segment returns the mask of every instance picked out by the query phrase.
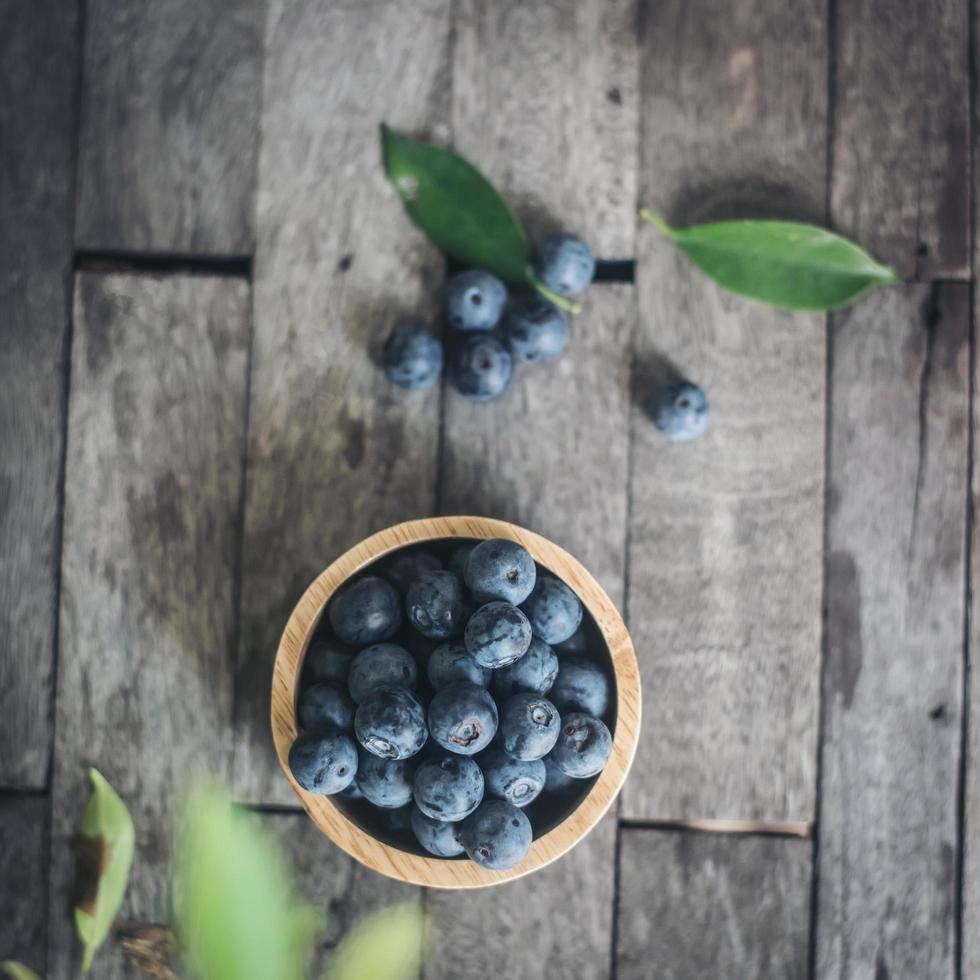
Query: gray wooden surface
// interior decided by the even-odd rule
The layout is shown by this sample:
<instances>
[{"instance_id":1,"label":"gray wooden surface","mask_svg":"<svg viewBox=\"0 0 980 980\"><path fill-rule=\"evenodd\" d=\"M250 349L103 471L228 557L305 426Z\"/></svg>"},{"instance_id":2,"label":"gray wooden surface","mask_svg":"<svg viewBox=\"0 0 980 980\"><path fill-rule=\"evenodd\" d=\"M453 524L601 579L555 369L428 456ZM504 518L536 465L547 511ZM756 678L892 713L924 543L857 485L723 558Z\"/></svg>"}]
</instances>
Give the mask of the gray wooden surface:
<instances>
[{"instance_id":1,"label":"gray wooden surface","mask_svg":"<svg viewBox=\"0 0 980 980\"><path fill-rule=\"evenodd\" d=\"M109 777L135 813L138 850L125 916L166 924L172 812L187 772L226 776L293 856L302 892L327 914L317 965L361 914L398 900L421 901L439 926L423 980L484 980L487 976L964 980L980 974L980 685L963 669L976 645L973 459L975 283L971 288L969 119L977 120L968 0L710 4L709 0L380 1L284 0L85 4L0 2L0 836L0 957L14 955L53 978L76 977L79 951L67 910L74 834L93 764ZM561 862L506 888L467 894L424 892L370 874L314 831L277 771L267 731L269 669L283 620L308 581L344 548L395 520L463 510L514 519L558 540L586 562L628 614L644 678L644 738L619 808ZM507 399L476 409L446 389L408 395L385 384L374 358L397 317L432 317L445 264L408 222L380 172L376 126L381 120L463 150L503 187L535 238L557 227L582 232L603 259L637 258L636 281L597 285L586 294L570 350L555 366L523 372ZM828 219L919 283L878 293L831 317L781 314L719 292L634 214L643 203L681 224L740 215ZM707 386L714 417L706 437L683 448L665 443L642 416L643 395L675 367ZM91 973L94 978L137 976L112 938Z\"/></svg>"}]
</instances>

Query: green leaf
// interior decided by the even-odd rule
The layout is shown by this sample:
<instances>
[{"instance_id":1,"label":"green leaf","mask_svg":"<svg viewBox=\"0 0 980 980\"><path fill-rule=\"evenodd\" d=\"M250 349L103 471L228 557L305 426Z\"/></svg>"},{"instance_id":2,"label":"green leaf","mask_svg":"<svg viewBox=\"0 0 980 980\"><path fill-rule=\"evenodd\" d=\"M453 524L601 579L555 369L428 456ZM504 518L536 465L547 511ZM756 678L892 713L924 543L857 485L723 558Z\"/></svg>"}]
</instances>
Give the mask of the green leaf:
<instances>
[{"instance_id":1,"label":"green leaf","mask_svg":"<svg viewBox=\"0 0 980 980\"><path fill-rule=\"evenodd\" d=\"M314 936L322 926L322 919L310 908L297 900L292 871L275 838L262 828L255 817L235 807L229 795L221 788L201 786L190 795L178 848L176 891L178 930L193 975L203 980L303 980L309 960Z\"/></svg>"},{"instance_id":2,"label":"green leaf","mask_svg":"<svg viewBox=\"0 0 980 980\"><path fill-rule=\"evenodd\" d=\"M126 806L103 776L96 769L89 769L93 790L84 813L77 843L77 885L80 897L75 907L76 928L84 944L82 971L88 972L94 954L107 937L125 894L134 851L134 826Z\"/></svg>"},{"instance_id":3,"label":"green leaf","mask_svg":"<svg viewBox=\"0 0 980 980\"><path fill-rule=\"evenodd\" d=\"M513 286L534 288L565 310L577 312L577 304L549 290L534 276L529 245L522 226L504 199L482 173L464 158L449 150L402 136L381 123L382 152L385 171L413 222L445 254L466 266L486 269Z\"/></svg>"},{"instance_id":4,"label":"green leaf","mask_svg":"<svg viewBox=\"0 0 980 980\"><path fill-rule=\"evenodd\" d=\"M37 974L28 968L14 961L7 960L0 964L0 966L6 973L11 980L40 980Z\"/></svg>"},{"instance_id":5,"label":"green leaf","mask_svg":"<svg viewBox=\"0 0 980 980\"><path fill-rule=\"evenodd\" d=\"M701 270L723 287L739 295L769 303L787 310L827 310L843 306L871 288L901 281L891 269L877 262L864 250L838 235L814 225L780 221L729 221L675 230L653 212L643 208L640 215L678 245Z\"/></svg>"},{"instance_id":6,"label":"green leaf","mask_svg":"<svg viewBox=\"0 0 980 980\"><path fill-rule=\"evenodd\" d=\"M330 961L323 980L412 980L419 975L428 932L425 916L416 905L401 905L380 911L362 920L342 939Z\"/></svg>"}]
</instances>

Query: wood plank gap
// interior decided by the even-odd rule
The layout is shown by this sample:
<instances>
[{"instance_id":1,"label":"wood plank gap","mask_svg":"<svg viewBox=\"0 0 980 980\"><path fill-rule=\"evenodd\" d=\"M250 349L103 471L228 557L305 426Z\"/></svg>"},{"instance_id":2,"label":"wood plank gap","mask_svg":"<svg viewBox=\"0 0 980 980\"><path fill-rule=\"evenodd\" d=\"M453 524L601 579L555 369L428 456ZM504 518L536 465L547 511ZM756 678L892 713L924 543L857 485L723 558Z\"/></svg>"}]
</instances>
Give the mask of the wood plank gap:
<instances>
[{"instance_id":1,"label":"wood plank gap","mask_svg":"<svg viewBox=\"0 0 980 980\"><path fill-rule=\"evenodd\" d=\"M624 822L619 818L622 808L621 799L618 799L616 805L617 819L615 831L613 881L613 897L611 927L610 958L610 980L618 980L618 971L619 923L620 922L621 856Z\"/></svg>"},{"instance_id":2,"label":"wood plank gap","mask_svg":"<svg viewBox=\"0 0 980 980\"><path fill-rule=\"evenodd\" d=\"M252 278L252 254L213 255L173 252L159 252L99 251L81 250L75 252L75 270L105 274L116 272L134 274L161 275L205 275L211 277L243 278L248 280Z\"/></svg>"},{"instance_id":3,"label":"wood plank gap","mask_svg":"<svg viewBox=\"0 0 980 980\"><path fill-rule=\"evenodd\" d=\"M619 824L621 829L632 830L652 830L669 832L717 834L739 836L787 837L797 839L811 838L814 830L814 823L802 821L765 821L710 819L700 820L654 820L620 819Z\"/></svg>"}]
</instances>

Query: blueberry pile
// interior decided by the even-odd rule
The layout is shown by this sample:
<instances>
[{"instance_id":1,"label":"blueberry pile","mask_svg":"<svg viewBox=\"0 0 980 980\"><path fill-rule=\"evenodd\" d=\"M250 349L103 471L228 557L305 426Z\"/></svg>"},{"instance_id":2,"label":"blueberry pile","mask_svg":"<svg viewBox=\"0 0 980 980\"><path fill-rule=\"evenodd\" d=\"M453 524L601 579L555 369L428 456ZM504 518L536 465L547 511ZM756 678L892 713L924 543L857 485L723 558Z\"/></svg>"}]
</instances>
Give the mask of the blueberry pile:
<instances>
[{"instance_id":1,"label":"blueberry pile","mask_svg":"<svg viewBox=\"0 0 980 980\"><path fill-rule=\"evenodd\" d=\"M424 851L445 859L463 854L487 869L507 869L525 858L536 830L542 834L570 812L609 759L613 742L607 725L612 689L607 655L577 595L564 583L538 566L522 546L507 540L452 542L445 551L404 548L342 589L327 607L328 628L321 626L307 654L296 715L300 733L289 751L289 765L296 782L309 792L341 796L345 807L371 832L411 847L411 836Z\"/></svg>"},{"instance_id":2,"label":"blueberry pile","mask_svg":"<svg viewBox=\"0 0 980 980\"><path fill-rule=\"evenodd\" d=\"M506 284L486 270L472 269L455 274L445 285L443 300L444 318L453 331L447 370L450 381L463 398L479 403L491 401L504 393L511 383L515 362L541 363L559 355L568 344L570 331L567 313L538 293L509 300ZM381 355L385 373L394 384L413 391L431 385L442 373L446 359L441 340L420 323L402 323L395 327ZM595 275L595 261L587 244L573 235L559 234L547 238L536 253L535 274L548 290L560 296L573 296L585 290Z\"/></svg>"}]
</instances>

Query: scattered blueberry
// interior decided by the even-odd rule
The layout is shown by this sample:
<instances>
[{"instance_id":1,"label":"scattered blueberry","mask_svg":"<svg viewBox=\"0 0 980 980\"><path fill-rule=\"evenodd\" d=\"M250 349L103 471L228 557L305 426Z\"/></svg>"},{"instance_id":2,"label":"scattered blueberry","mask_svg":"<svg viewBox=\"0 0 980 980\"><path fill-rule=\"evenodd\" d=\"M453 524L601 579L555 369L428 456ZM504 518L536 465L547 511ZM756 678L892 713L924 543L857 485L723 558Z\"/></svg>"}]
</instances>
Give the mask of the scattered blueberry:
<instances>
[{"instance_id":1,"label":"scattered blueberry","mask_svg":"<svg viewBox=\"0 0 980 980\"><path fill-rule=\"evenodd\" d=\"M386 808L395 808L403 806L412 799L412 788L415 765L415 759L385 759L363 750L359 754L359 760L356 783L363 796L374 805Z\"/></svg>"},{"instance_id":2,"label":"scattered blueberry","mask_svg":"<svg viewBox=\"0 0 980 980\"><path fill-rule=\"evenodd\" d=\"M521 861L529 851L532 839L531 825L525 813L520 809L502 800L486 800L459 825L458 837L468 856L481 866L494 870L502 870L512 867Z\"/></svg>"},{"instance_id":3,"label":"scattered blueberry","mask_svg":"<svg viewBox=\"0 0 980 980\"><path fill-rule=\"evenodd\" d=\"M345 732L353 727L354 704L348 694L331 684L325 683L318 683L306 689L300 696L297 712L300 728L305 729L332 727Z\"/></svg>"},{"instance_id":4,"label":"scattered blueberry","mask_svg":"<svg viewBox=\"0 0 980 980\"><path fill-rule=\"evenodd\" d=\"M492 671L480 665L468 652L462 643L449 642L438 647L433 653L428 662L427 669L428 678L434 690L439 690L457 682L464 682L487 688L490 684Z\"/></svg>"},{"instance_id":5,"label":"scattered blueberry","mask_svg":"<svg viewBox=\"0 0 980 980\"><path fill-rule=\"evenodd\" d=\"M564 350L569 340L569 321L567 315L552 303L540 296L533 296L513 305L508 311L504 321L503 332L514 359L529 363L540 363L554 358Z\"/></svg>"},{"instance_id":6,"label":"scattered blueberry","mask_svg":"<svg viewBox=\"0 0 980 980\"><path fill-rule=\"evenodd\" d=\"M457 828L455 824L433 819L422 812L418 807L414 807L411 814L411 826L416 838L421 846L430 853L440 857L454 857L464 853L464 849L457 839Z\"/></svg>"},{"instance_id":7,"label":"scattered blueberry","mask_svg":"<svg viewBox=\"0 0 980 980\"><path fill-rule=\"evenodd\" d=\"M392 332L383 349L382 362L386 375L392 383L409 390L419 390L429 386L440 376L443 365L443 351L441 342L432 333L422 326L414 324L399 324Z\"/></svg>"},{"instance_id":8,"label":"scattered blueberry","mask_svg":"<svg viewBox=\"0 0 980 980\"><path fill-rule=\"evenodd\" d=\"M568 793L577 788L581 785L577 779L568 775L558 767L549 753L542 761L545 768L545 791L549 793L563 794Z\"/></svg>"},{"instance_id":9,"label":"scattered blueberry","mask_svg":"<svg viewBox=\"0 0 980 980\"><path fill-rule=\"evenodd\" d=\"M406 613L409 621L418 632L431 639L443 640L460 632L463 624L464 606L463 583L454 573L444 570L435 570L422 573L409 587L406 598Z\"/></svg>"},{"instance_id":10,"label":"scattered blueberry","mask_svg":"<svg viewBox=\"0 0 980 980\"><path fill-rule=\"evenodd\" d=\"M474 755L487 746L496 734L498 723L498 715L495 702L487 690L472 684L456 683L436 692L430 704L428 714L429 727L433 740L448 751L463 755Z\"/></svg>"},{"instance_id":11,"label":"scattered blueberry","mask_svg":"<svg viewBox=\"0 0 980 980\"><path fill-rule=\"evenodd\" d=\"M353 652L333 638L315 640L310 646L303 665L304 681L311 684L323 682L346 685L351 661L354 656Z\"/></svg>"},{"instance_id":12,"label":"scattered blueberry","mask_svg":"<svg viewBox=\"0 0 980 980\"><path fill-rule=\"evenodd\" d=\"M388 561L382 565L381 575L394 585L398 590L404 594L419 575L424 572L437 570L442 568L442 563L436 556L425 550L416 548L400 550Z\"/></svg>"},{"instance_id":13,"label":"scattered blueberry","mask_svg":"<svg viewBox=\"0 0 980 980\"><path fill-rule=\"evenodd\" d=\"M329 606L329 619L335 633L342 641L352 646L360 648L389 639L397 632L402 620L401 601L397 591L390 583L376 576L367 576L356 581L334 597Z\"/></svg>"},{"instance_id":14,"label":"scattered blueberry","mask_svg":"<svg viewBox=\"0 0 980 980\"><path fill-rule=\"evenodd\" d=\"M605 673L596 663L577 656L567 656L561 658L558 676L549 694L549 698L563 715L572 712L580 712L597 717L602 717L608 709L610 692L608 680Z\"/></svg>"},{"instance_id":15,"label":"scattered blueberry","mask_svg":"<svg viewBox=\"0 0 980 980\"><path fill-rule=\"evenodd\" d=\"M504 539L489 539L480 543L470 552L465 569L465 582L477 600L484 603L499 599L517 606L529 596L534 587L536 576L534 560L524 547L515 542Z\"/></svg>"},{"instance_id":16,"label":"scattered blueberry","mask_svg":"<svg viewBox=\"0 0 980 980\"><path fill-rule=\"evenodd\" d=\"M421 749L427 738L424 706L414 693L403 688L383 687L370 693L355 711L355 732L359 743L371 753L384 759L404 759L413 756Z\"/></svg>"},{"instance_id":17,"label":"scattered blueberry","mask_svg":"<svg viewBox=\"0 0 980 980\"><path fill-rule=\"evenodd\" d=\"M583 612L581 602L572 590L563 582L552 576L539 575L533 591L521 606L530 622L533 633L550 645L561 643L573 635L581 623Z\"/></svg>"},{"instance_id":18,"label":"scattered blueberry","mask_svg":"<svg viewBox=\"0 0 980 980\"><path fill-rule=\"evenodd\" d=\"M559 659L550 647L537 637L533 637L530 645L525 655L515 662L493 672L492 687L494 695L499 699L505 699L516 693L523 691L544 695L550 691L559 673Z\"/></svg>"},{"instance_id":19,"label":"scattered blueberry","mask_svg":"<svg viewBox=\"0 0 980 980\"><path fill-rule=\"evenodd\" d=\"M402 687L413 690L417 685L418 671L416 661L406 649L393 643L378 643L366 648L356 655L351 664L348 680L349 691L353 700L359 704L373 691L381 687Z\"/></svg>"},{"instance_id":20,"label":"scattered blueberry","mask_svg":"<svg viewBox=\"0 0 980 980\"><path fill-rule=\"evenodd\" d=\"M432 818L449 822L458 822L473 812L482 800L484 792L484 776L478 764L470 758L454 754L447 754L440 757L433 757L422 762L415 773L413 794L416 805L423 813Z\"/></svg>"},{"instance_id":21,"label":"scattered blueberry","mask_svg":"<svg viewBox=\"0 0 980 980\"><path fill-rule=\"evenodd\" d=\"M469 335L459 346L455 353L452 366L451 379L458 392L468 400L479 403L487 402L497 398L508 388L512 378L513 366L511 354L504 344L494 336L486 334Z\"/></svg>"},{"instance_id":22,"label":"scattered blueberry","mask_svg":"<svg viewBox=\"0 0 980 980\"><path fill-rule=\"evenodd\" d=\"M507 289L502 281L484 270L474 269L455 274L446 284L444 293L447 322L455 329L466 331L490 331L498 324L507 298Z\"/></svg>"},{"instance_id":23,"label":"scattered blueberry","mask_svg":"<svg viewBox=\"0 0 980 980\"><path fill-rule=\"evenodd\" d=\"M655 391L649 401L648 412L656 427L671 441L679 442L692 440L703 433L707 427L710 413L707 397L702 389L692 383L684 381L671 384Z\"/></svg>"},{"instance_id":24,"label":"scattered blueberry","mask_svg":"<svg viewBox=\"0 0 980 980\"><path fill-rule=\"evenodd\" d=\"M332 729L314 729L299 735L290 748L288 759L289 767L294 779L304 790L323 795L329 795L341 792L354 780L358 765L357 749L351 736Z\"/></svg>"},{"instance_id":25,"label":"scattered blueberry","mask_svg":"<svg viewBox=\"0 0 980 980\"><path fill-rule=\"evenodd\" d=\"M536 694L522 692L511 697L500 709L499 726L499 741L505 751L516 760L527 761L542 758L552 750L559 736L561 721L557 708L550 701Z\"/></svg>"},{"instance_id":26,"label":"scattered blueberry","mask_svg":"<svg viewBox=\"0 0 980 980\"><path fill-rule=\"evenodd\" d=\"M481 754L477 759L484 776L486 796L502 799L518 807L526 806L539 796L545 786L546 774L545 764L540 760L523 761L514 759L495 744Z\"/></svg>"},{"instance_id":27,"label":"scattered blueberry","mask_svg":"<svg viewBox=\"0 0 980 980\"><path fill-rule=\"evenodd\" d=\"M477 542L466 542L453 548L446 565L447 569L457 575L462 579L465 579L465 569L466 563L470 554L477 546Z\"/></svg>"},{"instance_id":28,"label":"scattered blueberry","mask_svg":"<svg viewBox=\"0 0 980 980\"><path fill-rule=\"evenodd\" d=\"M507 666L524 656L532 641L532 628L527 616L517 607L501 600L484 604L470 618L463 633L466 648L480 665L493 669Z\"/></svg>"},{"instance_id":29,"label":"scattered blueberry","mask_svg":"<svg viewBox=\"0 0 980 980\"><path fill-rule=\"evenodd\" d=\"M587 244L578 237L567 234L555 234L546 239L539 247L536 258L536 272L541 281L550 289L562 295L574 295L580 293L592 282L595 272L595 260Z\"/></svg>"},{"instance_id":30,"label":"scattered blueberry","mask_svg":"<svg viewBox=\"0 0 980 980\"><path fill-rule=\"evenodd\" d=\"M601 720L582 713L573 713L562 717L559 736L551 755L552 760L565 774L577 778L587 778L598 774L606 764L612 751L612 740L609 730Z\"/></svg>"}]
</instances>

